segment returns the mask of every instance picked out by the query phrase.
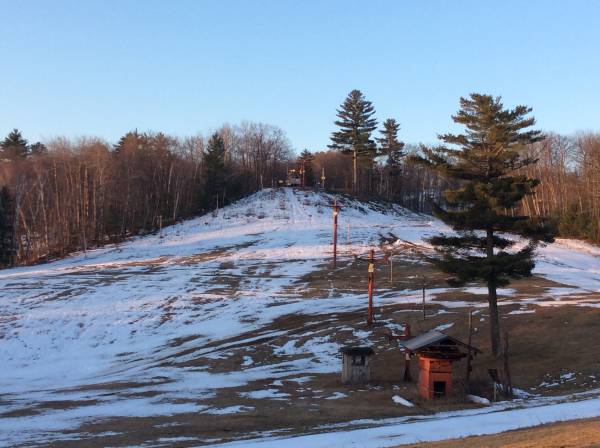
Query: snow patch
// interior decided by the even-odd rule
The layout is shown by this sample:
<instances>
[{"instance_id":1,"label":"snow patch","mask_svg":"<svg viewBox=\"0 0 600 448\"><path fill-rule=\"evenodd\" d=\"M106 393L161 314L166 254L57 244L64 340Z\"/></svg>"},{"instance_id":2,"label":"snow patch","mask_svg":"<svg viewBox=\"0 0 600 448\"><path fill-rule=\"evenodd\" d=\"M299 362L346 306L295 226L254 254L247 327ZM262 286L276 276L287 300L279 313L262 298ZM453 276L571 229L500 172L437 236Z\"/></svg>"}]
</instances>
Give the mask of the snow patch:
<instances>
[{"instance_id":1,"label":"snow patch","mask_svg":"<svg viewBox=\"0 0 600 448\"><path fill-rule=\"evenodd\" d=\"M265 390L260 390L248 392L243 392L239 393L240 396L253 399L287 399L290 395L286 393L281 392L277 389L263 389Z\"/></svg>"},{"instance_id":2,"label":"snow patch","mask_svg":"<svg viewBox=\"0 0 600 448\"><path fill-rule=\"evenodd\" d=\"M249 406L237 405L239 406L233 406L222 408L212 408L202 412L204 413L218 415L233 414L252 411L256 408Z\"/></svg>"},{"instance_id":3,"label":"snow patch","mask_svg":"<svg viewBox=\"0 0 600 448\"><path fill-rule=\"evenodd\" d=\"M407 400L403 398L398 395L394 395L392 398L393 401L397 404L399 404L408 407L414 407L414 404Z\"/></svg>"},{"instance_id":4,"label":"snow patch","mask_svg":"<svg viewBox=\"0 0 600 448\"><path fill-rule=\"evenodd\" d=\"M466 395L466 397L468 400L474 403L484 405L490 405L490 401L486 398L470 394Z\"/></svg>"},{"instance_id":5,"label":"snow patch","mask_svg":"<svg viewBox=\"0 0 600 448\"><path fill-rule=\"evenodd\" d=\"M331 396L324 398L327 400L335 400L347 397L348 395L341 392L334 392Z\"/></svg>"}]
</instances>

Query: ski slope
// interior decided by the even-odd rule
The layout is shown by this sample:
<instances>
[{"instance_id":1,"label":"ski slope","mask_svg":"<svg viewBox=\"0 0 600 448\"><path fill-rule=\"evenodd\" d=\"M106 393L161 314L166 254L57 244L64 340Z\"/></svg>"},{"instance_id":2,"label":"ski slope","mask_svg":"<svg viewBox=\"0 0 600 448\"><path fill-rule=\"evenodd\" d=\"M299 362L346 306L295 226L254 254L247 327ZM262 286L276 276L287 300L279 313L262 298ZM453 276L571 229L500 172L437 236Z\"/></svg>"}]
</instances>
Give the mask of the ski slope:
<instances>
[{"instance_id":1,"label":"ski slope","mask_svg":"<svg viewBox=\"0 0 600 448\"><path fill-rule=\"evenodd\" d=\"M287 335L285 329L273 329L273 323L284 316L315 315L362 309L365 300L361 295L330 290L308 304L303 294L309 273L330 268L332 227L331 206L334 197L326 193L303 192L286 189L262 191L213 213L163 229L162 233L137 238L42 265L0 270L0 358L3 364L0 379L0 445L60 440L64 431L73 431L69 437L78 437L76 430L83 423L107 417L169 415L193 412L244 412L241 405L224 411L204 402L222 388L240 387L258 379L304 378L308 375L338 372L339 345L326 334L305 334L301 345L293 338L272 351L291 357L279 363L261 364L248 357L235 370L215 372L209 368L210 361L226 358L241 343ZM437 220L396 207L390 208L339 198L342 209L339 224L340 261L351 261L355 255L363 256L390 234L400 238L400 243L428 250L422 239L448 229ZM540 249L536 274L565 285L527 302L546 306L566 304L599 307L600 301L587 296L600 290L600 249L582 243L565 240ZM381 295L381 303L419 303L421 290L404 290L399 293ZM71 404L63 409L51 404L65 401ZM310 354L298 359L290 359L297 352ZM285 399L280 394L275 388L272 399ZM511 289L502 291L510 298ZM446 306L461 306L455 302Z\"/></svg>"}]
</instances>

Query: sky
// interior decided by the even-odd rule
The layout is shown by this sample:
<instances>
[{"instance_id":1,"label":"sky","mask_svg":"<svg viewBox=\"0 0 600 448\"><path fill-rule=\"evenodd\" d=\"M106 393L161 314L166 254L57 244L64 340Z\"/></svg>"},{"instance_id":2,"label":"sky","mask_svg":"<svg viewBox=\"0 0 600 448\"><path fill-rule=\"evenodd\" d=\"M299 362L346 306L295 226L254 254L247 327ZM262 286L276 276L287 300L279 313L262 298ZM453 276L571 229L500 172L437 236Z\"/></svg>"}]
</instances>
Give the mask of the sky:
<instances>
[{"instance_id":1,"label":"sky","mask_svg":"<svg viewBox=\"0 0 600 448\"><path fill-rule=\"evenodd\" d=\"M600 1L419 1L287 0L255 1L54 0L0 0L0 137L18 127L29 141L94 135L114 142L128 130L159 131L179 136L210 133L224 123L235 124L245 120L273 124L285 130L295 150L324 150L334 129L335 112L350 90L359 88L374 105L379 122L392 117L401 123L400 138L409 143L435 143L437 134L458 130L450 118L458 110L459 98L473 92L501 95L507 108L521 103L532 107L539 129L567 134L588 130L600 130Z\"/></svg>"}]
</instances>

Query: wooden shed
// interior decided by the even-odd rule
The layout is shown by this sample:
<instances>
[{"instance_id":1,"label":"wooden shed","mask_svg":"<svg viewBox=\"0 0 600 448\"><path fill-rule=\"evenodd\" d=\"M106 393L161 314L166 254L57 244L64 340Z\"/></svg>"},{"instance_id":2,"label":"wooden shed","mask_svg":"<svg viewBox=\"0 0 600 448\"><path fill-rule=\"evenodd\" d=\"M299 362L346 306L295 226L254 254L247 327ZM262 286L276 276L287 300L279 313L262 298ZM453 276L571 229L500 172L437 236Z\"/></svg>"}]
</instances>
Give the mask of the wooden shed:
<instances>
[{"instance_id":1,"label":"wooden shed","mask_svg":"<svg viewBox=\"0 0 600 448\"><path fill-rule=\"evenodd\" d=\"M370 347L344 347L341 349L342 355L342 382L352 384L369 383L371 376L371 370L370 361L374 353L373 349Z\"/></svg>"},{"instance_id":2,"label":"wooden shed","mask_svg":"<svg viewBox=\"0 0 600 448\"><path fill-rule=\"evenodd\" d=\"M452 363L468 355L461 350L461 348L476 353L481 351L444 333L437 331L431 331L400 343L409 353L416 353L419 358L419 394L426 399L431 399L444 397L452 394Z\"/></svg>"}]
</instances>

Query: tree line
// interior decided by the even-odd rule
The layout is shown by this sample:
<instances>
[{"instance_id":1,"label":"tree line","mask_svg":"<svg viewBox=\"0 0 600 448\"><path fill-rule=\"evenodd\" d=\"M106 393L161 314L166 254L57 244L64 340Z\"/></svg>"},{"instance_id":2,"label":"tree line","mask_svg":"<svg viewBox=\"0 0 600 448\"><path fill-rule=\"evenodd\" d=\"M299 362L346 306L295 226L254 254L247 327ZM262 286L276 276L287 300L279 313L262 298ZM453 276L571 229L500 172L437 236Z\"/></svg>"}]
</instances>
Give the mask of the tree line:
<instances>
[{"instance_id":1,"label":"tree line","mask_svg":"<svg viewBox=\"0 0 600 448\"><path fill-rule=\"evenodd\" d=\"M560 236L578 238L600 244L600 133L583 132L572 136L566 136L555 134L547 134L544 140L528 147L528 154L538 162L522 170L527 175L538 179L540 183L536 190L522 202L521 207L524 213L534 216L549 216L555 222Z\"/></svg>"},{"instance_id":2,"label":"tree line","mask_svg":"<svg viewBox=\"0 0 600 448\"><path fill-rule=\"evenodd\" d=\"M284 132L275 126L258 123L244 123L236 126L224 125L208 138L197 136L179 138L160 133L131 131L123 136L114 146L99 138L87 137L74 140L58 138L48 142L30 145L19 130L12 131L0 144L0 266L34 263L62 256L70 252L121 240L130 236L152 232L183 219L211 210L263 187L272 185L276 179L285 177L285 169L292 159L291 146Z\"/></svg>"}]
</instances>

